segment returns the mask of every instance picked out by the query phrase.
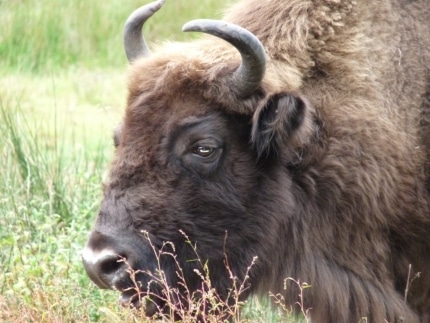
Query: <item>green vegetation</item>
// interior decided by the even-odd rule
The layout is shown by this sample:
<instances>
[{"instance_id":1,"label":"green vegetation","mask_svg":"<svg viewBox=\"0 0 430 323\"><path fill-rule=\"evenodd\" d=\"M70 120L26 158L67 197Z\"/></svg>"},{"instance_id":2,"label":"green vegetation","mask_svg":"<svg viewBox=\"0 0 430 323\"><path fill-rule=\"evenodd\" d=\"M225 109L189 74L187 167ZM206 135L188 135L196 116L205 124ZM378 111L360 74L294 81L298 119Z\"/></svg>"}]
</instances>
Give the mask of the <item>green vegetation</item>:
<instances>
[{"instance_id":1,"label":"green vegetation","mask_svg":"<svg viewBox=\"0 0 430 323\"><path fill-rule=\"evenodd\" d=\"M99 290L87 277L81 264L80 253L96 215L101 196L101 186L112 152L111 131L120 120L126 96L126 71L127 63L122 46L122 27L129 13L145 2L135 0L113 1L0 0L0 159L2 168L0 172L0 322L129 322L145 320L137 314L116 305L117 293ZM147 38L151 41L192 37L180 31L183 23L194 18L220 17L220 8L230 0L167 0L166 7L145 26ZM254 322L277 321L277 316L253 300L245 310L245 316Z\"/></svg>"},{"instance_id":2,"label":"green vegetation","mask_svg":"<svg viewBox=\"0 0 430 323\"><path fill-rule=\"evenodd\" d=\"M43 0L25 0L21 1L3 0L0 4L0 66L2 70L7 69L15 71L34 72L49 71L72 66L82 66L90 69L99 68L123 68L126 63L123 52L122 43L122 30L125 20L132 11L149 1L134 0L112 1L89 1L83 0L65 1ZM228 0L217 1L213 0L190 0L184 1L168 0L163 9L163 13L156 15L150 20L145 28L148 41L158 41L168 39L175 39L180 40L192 36L181 32L182 25L189 20L197 18L216 18L221 16L221 9Z\"/></svg>"}]
</instances>

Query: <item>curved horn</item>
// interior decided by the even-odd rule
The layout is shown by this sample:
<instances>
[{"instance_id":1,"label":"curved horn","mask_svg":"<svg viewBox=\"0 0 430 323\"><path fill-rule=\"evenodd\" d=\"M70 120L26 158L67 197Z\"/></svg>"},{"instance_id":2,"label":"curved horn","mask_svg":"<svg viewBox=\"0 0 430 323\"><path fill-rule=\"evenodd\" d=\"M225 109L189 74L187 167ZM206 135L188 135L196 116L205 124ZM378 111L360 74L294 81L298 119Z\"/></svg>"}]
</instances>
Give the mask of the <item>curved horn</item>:
<instances>
[{"instance_id":1,"label":"curved horn","mask_svg":"<svg viewBox=\"0 0 430 323\"><path fill-rule=\"evenodd\" d=\"M144 24L154 13L160 9L165 2L165 0L159 0L136 9L129 17L126 22L124 27L123 38L123 42L126 55L130 63L137 58L143 56L149 56L151 52L142 34L142 28Z\"/></svg>"},{"instance_id":2,"label":"curved horn","mask_svg":"<svg viewBox=\"0 0 430 323\"><path fill-rule=\"evenodd\" d=\"M234 24L218 20L200 19L187 22L182 29L184 32L193 31L208 33L223 39L231 44L240 52L242 59L240 66L234 73L232 77L232 83L235 88L235 91L240 97L245 98L251 95L254 90L260 85L265 73L266 61L265 50L263 46L256 36L247 30Z\"/></svg>"}]
</instances>

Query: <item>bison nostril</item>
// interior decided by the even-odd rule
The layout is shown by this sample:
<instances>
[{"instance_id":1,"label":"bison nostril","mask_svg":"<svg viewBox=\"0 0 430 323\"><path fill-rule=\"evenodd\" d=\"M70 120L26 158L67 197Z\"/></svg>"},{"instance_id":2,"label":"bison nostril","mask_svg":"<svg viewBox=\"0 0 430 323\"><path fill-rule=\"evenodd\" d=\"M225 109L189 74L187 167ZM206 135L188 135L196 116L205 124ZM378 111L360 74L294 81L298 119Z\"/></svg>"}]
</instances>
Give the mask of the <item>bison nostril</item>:
<instances>
[{"instance_id":1,"label":"bison nostril","mask_svg":"<svg viewBox=\"0 0 430 323\"><path fill-rule=\"evenodd\" d=\"M90 278L101 288L113 288L116 280L122 276L128 265L127 260L127 256L119 254L111 249L105 249L98 251L88 247L83 250L82 257L84 266Z\"/></svg>"}]
</instances>

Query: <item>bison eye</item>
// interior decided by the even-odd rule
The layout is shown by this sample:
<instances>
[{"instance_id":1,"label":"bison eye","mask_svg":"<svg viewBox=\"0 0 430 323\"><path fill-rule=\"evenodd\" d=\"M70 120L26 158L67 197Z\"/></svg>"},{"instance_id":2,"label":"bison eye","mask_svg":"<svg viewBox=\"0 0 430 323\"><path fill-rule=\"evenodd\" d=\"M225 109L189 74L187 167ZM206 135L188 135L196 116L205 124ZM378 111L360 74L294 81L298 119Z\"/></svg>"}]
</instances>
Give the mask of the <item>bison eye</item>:
<instances>
[{"instance_id":1,"label":"bison eye","mask_svg":"<svg viewBox=\"0 0 430 323\"><path fill-rule=\"evenodd\" d=\"M193 154L197 155L204 158L210 157L214 153L215 149L216 148L204 146L199 146L193 150Z\"/></svg>"}]
</instances>

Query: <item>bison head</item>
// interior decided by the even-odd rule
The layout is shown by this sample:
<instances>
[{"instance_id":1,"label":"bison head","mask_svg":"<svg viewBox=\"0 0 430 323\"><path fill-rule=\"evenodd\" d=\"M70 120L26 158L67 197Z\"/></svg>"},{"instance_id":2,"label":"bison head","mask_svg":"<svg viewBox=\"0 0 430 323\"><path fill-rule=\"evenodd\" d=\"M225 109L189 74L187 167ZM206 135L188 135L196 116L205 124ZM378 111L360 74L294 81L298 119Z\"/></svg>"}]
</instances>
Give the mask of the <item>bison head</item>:
<instances>
[{"instance_id":1,"label":"bison head","mask_svg":"<svg viewBox=\"0 0 430 323\"><path fill-rule=\"evenodd\" d=\"M232 275L242 282L254 257L258 258L247 279L249 287L242 297L261 287L262 275L276 277L276 270L283 266L285 255L278 255L278 244L288 232L288 227L296 208L296 199L291 178L302 160L313 130L312 111L308 103L297 94L271 91L269 82L264 83L266 59L263 46L253 34L235 25L219 21L197 20L184 25L184 31L200 31L217 36L192 43L169 45L152 55L141 36L141 29L146 19L161 6L162 0L143 7L133 13L126 24L124 37L127 56L132 61L128 103L125 118L115 134L116 155L111 167L110 177L104 188L104 197L96 223L83 254L83 261L88 274L97 285L103 288L113 288L122 292L121 302L138 305L141 295L150 295L154 306L146 306L147 315L151 315L164 305L163 287L153 279L162 275L169 287L194 291L201 289L201 278L196 271L206 264L212 285L220 296L228 299L232 284ZM183 281L178 277L179 267L182 273ZM196 251L200 260L196 262Z\"/></svg>"}]
</instances>

